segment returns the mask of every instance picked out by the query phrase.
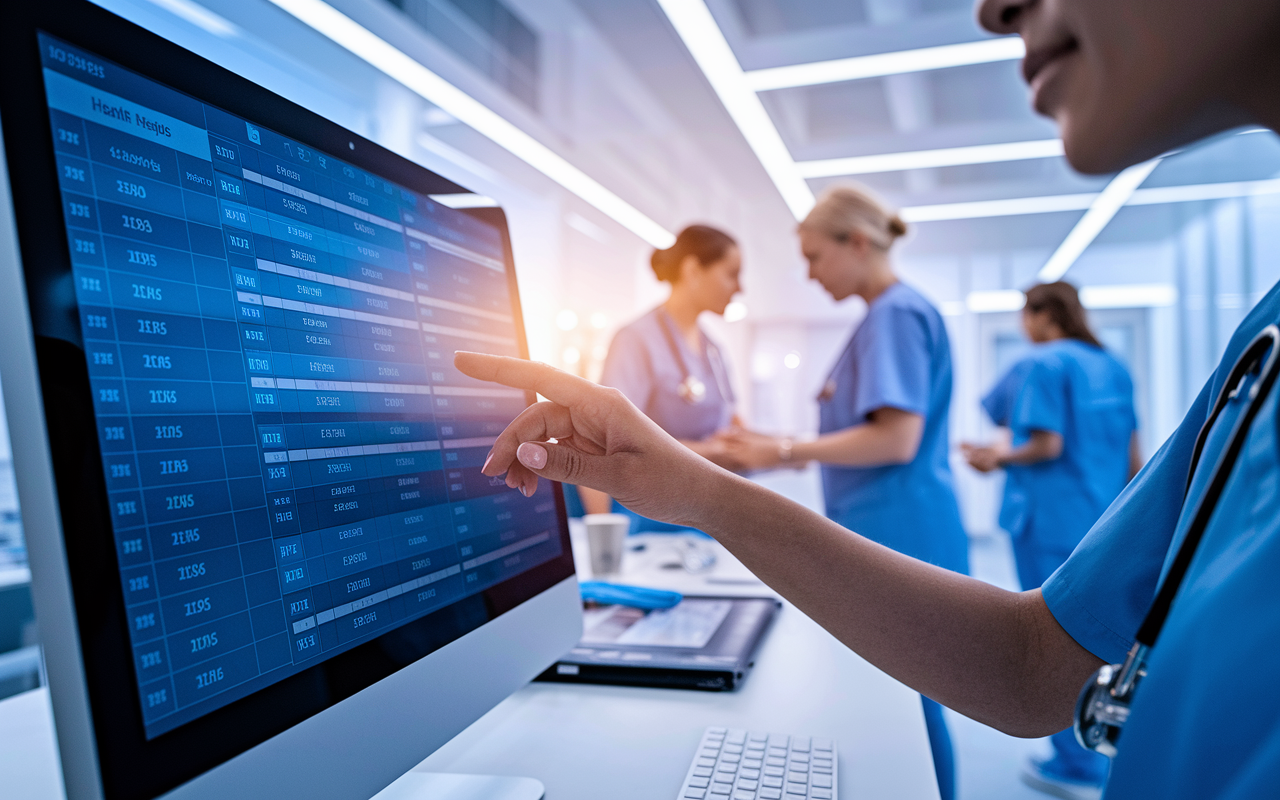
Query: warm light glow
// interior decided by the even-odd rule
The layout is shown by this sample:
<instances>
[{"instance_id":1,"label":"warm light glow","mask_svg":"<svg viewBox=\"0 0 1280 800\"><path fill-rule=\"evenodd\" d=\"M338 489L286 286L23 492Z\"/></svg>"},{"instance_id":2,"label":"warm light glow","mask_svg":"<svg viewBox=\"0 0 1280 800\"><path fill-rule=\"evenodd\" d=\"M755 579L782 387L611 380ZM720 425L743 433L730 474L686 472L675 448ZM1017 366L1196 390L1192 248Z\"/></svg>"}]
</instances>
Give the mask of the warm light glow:
<instances>
[{"instance_id":1,"label":"warm light glow","mask_svg":"<svg viewBox=\"0 0 1280 800\"><path fill-rule=\"evenodd\" d=\"M799 219L804 217L812 207L815 201L812 191L796 169L795 162L757 94L748 83L736 57L711 13L702 0L657 0L679 35L778 189L793 214Z\"/></svg>"},{"instance_id":2,"label":"warm light glow","mask_svg":"<svg viewBox=\"0 0 1280 800\"><path fill-rule=\"evenodd\" d=\"M577 365L581 359L581 352L575 347L568 347L563 352L562 357L565 364L570 366Z\"/></svg>"},{"instance_id":3,"label":"warm light glow","mask_svg":"<svg viewBox=\"0 0 1280 800\"><path fill-rule=\"evenodd\" d=\"M797 369L801 363L801 358L799 353L795 352L790 352L783 358L784 365L789 369Z\"/></svg>"},{"instance_id":4,"label":"warm light glow","mask_svg":"<svg viewBox=\"0 0 1280 800\"><path fill-rule=\"evenodd\" d=\"M1009 60L1020 59L1025 55L1025 48L1021 37L1013 36L964 43L755 70L746 73L745 78L749 86L756 91L764 91L870 78Z\"/></svg>"},{"instance_id":5,"label":"warm light glow","mask_svg":"<svg viewBox=\"0 0 1280 800\"><path fill-rule=\"evenodd\" d=\"M556 320L556 324L559 329L566 332L574 330L578 326L579 320L578 315L572 309L564 309L558 313Z\"/></svg>"},{"instance_id":6,"label":"warm light glow","mask_svg":"<svg viewBox=\"0 0 1280 800\"><path fill-rule=\"evenodd\" d=\"M1096 198L1088 210L1067 236L1037 275L1039 282L1048 283L1060 280L1120 209L1130 200L1134 193L1160 162L1160 157L1144 163L1129 167L1116 176Z\"/></svg>"},{"instance_id":7,"label":"warm light glow","mask_svg":"<svg viewBox=\"0 0 1280 800\"><path fill-rule=\"evenodd\" d=\"M590 324L593 329L598 330L602 330L608 327L610 321L608 316L602 312L593 312L590 317Z\"/></svg>"},{"instance_id":8,"label":"warm light glow","mask_svg":"<svg viewBox=\"0 0 1280 800\"><path fill-rule=\"evenodd\" d=\"M745 319L748 313L748 309L744 302L738 301L733 301L728 304L724 312L724 317L727 322L737 322Z\"/></svg>"},{"instance_id":9,"label":"warm light glow","mask_svg":"<svg viewBox=\"0 0 1280 800\"><path fill-rule=\"evenodd\" d=\"M674 235L555 152L512 123L336 9L321 0L270 0L276 5L450 115L482 134L615 220L654 247L669 247L674 241Z\"/></svg>"},{"instance_id":10,"label":"warm light glow","mask_svg":"<svg viewBox=\"0 0 1280 800\"><path fill-rule=\"evenodd\" d=\"M815 178L856 175L913 169L1003 162L1063 156L1062 140L1050 139L883 154L798 162L797 167L804 178Z\"/></svg>"}]
</instances>

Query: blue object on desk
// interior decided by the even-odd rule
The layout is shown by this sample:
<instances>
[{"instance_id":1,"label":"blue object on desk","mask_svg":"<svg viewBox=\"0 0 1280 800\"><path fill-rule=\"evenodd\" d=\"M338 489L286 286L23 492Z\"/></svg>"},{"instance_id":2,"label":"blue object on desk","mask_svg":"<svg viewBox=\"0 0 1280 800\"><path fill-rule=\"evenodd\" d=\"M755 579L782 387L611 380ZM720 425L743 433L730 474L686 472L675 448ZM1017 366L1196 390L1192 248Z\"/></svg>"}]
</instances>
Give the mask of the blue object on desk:
<instances>
[{"instance_id":1,"label":"blue object on desk","mask_svg":"<svg viewBox=\"0 0 1280 800\"><path fill-rule=\"evenodd\" d=\"M622 605L647 610L672 608L683 600L683 595L678 592L641 587L622 585L596 581L588 581L580 584L580 590L583 600L609 605Z\"/></svg>"}]
</instances>

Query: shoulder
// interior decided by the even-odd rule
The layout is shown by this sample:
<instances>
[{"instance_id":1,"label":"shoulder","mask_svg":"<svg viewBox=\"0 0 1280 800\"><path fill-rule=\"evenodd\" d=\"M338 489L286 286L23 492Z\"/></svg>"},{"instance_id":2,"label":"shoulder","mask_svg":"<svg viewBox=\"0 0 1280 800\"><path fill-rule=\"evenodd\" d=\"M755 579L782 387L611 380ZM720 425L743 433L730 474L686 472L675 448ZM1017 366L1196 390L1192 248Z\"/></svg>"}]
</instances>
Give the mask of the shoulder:
<instances>
[{"instance_id":1,"label":"shoulder","mask_svg":"<svg viewBox=\"0 0 1280 800\"><path fill-rule=\"evenodd\" d=\"M866 319L873 329L883 328L899 333L906 329L916 328L928 333L935 333L944 328L940 313L916 289L900 282L893 285L870 306Z\"/></svg>"}]
</instances>

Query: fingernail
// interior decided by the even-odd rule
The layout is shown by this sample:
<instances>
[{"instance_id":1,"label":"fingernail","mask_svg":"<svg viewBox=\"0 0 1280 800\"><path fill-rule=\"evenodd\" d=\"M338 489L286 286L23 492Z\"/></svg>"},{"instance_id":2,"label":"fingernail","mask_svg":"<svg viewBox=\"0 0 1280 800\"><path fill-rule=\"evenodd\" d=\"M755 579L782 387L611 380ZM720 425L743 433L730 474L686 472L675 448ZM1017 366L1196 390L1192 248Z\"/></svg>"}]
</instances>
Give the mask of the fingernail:
<instances>
[{"instance_id":1,"label":"fingernail","mask_svg":"<svg viewBox=\"0 0 1280 800\"><path fill-rule=\"evenodd\" d=\"M482 467L482 473L487 471L488 468L493 457L493 451L490 451L486 458Z\"/></svg>"},{"instance_id":2,"label":"fingernail","mask_svg":"<svg viewBox=\"0 0 1280 800\"><path fill-rule=\"evenodd\" d=\"M531 442L527 442L520 445L517 451L517 457L520 462L531 469L539 470L545 467L547 462L547 452L545 448L537 444Z\"/></svg>"},{"instance_id":3,"label":"fingernail","mask_svg":"<svg viewBox=\"0 0 1280 800\"><path fill-rule=\"evenodd\" d=\"M519 487L519 491L526 497L529 497L530 495L527 487L523 484Z\"/></svg>"}]
</instances>

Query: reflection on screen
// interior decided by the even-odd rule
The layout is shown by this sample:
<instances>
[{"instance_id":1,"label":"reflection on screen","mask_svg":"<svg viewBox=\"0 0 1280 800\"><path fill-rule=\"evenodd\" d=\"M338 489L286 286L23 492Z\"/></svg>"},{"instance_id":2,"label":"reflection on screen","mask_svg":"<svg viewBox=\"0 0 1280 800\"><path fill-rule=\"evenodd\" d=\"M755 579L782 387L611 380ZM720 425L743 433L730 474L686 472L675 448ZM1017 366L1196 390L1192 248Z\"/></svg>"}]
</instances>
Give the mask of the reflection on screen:
<instances>
[{"instance_id":1,"label":"reflection on screen","mask_svg":"<svg viewBox=\"0 0 1280 800\"><path fill-rule=\"evenodd\" d=\"M456 348L517 355L517 334L499 230L389 181L44 35L40 45L70 252L146 735L154 737L402 624L494 585L561 554L555 507L549 490L527 500L478 472L493 438L524 406L523 394L471 381L451 367Z\"/></svg>"}]
</instances>

